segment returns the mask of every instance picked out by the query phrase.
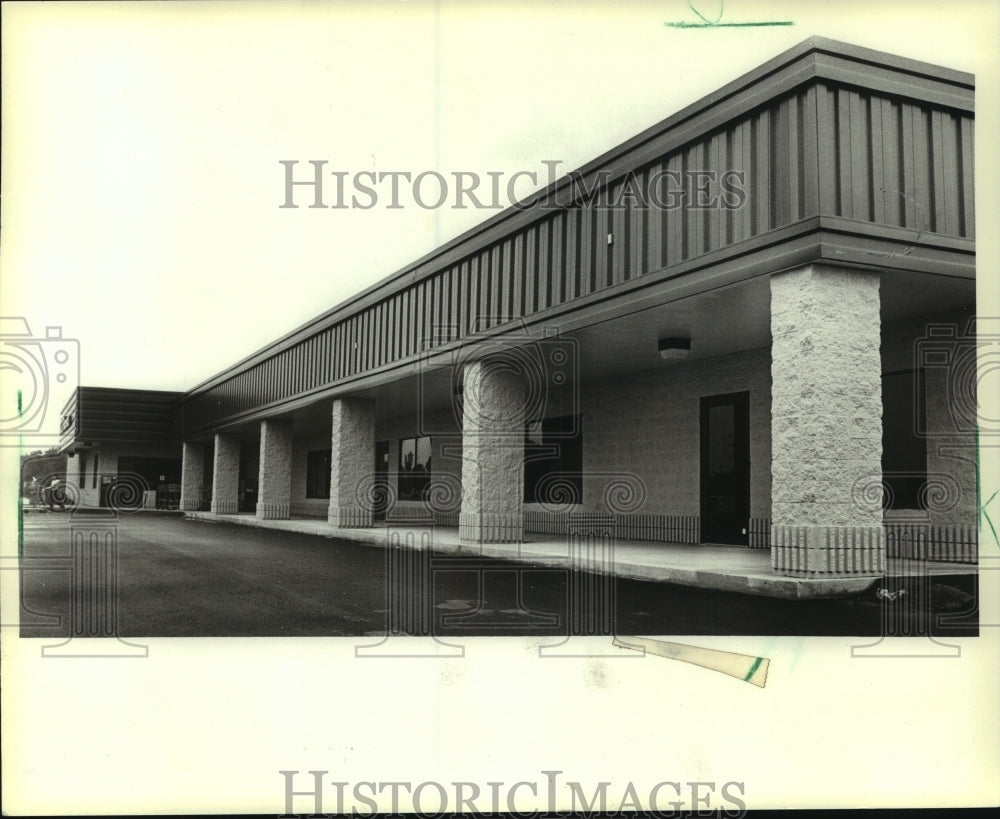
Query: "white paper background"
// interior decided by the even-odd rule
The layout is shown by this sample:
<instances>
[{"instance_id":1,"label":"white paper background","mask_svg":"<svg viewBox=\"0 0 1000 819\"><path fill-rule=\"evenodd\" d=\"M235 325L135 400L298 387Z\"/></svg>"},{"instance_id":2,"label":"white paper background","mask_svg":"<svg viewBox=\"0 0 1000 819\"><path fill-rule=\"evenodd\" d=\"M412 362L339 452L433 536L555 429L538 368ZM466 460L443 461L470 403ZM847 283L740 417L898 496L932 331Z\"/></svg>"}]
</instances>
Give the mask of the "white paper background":
<instances>
[{"instance_id":1,"label":"white paper background","mask_svg":"<svg viewBox=\"0 0 1000 819\"><path fill-rule=\"evenodd\" d=\"M794 27L675 31L663 22L696 19L684 1L647 3L467 4L426 2L9 4L3 6L2 314L26 316L35 330L55 324L80 341L82 384L185 390L495 212L283 209L282 159L324 159L343 171L542 171L548 158L571 170L815 33L977 74L977 246L981 313L996 303L997 12L990 3L727 3L726 20L794 20ZM469 640L464 660L358 661L349 640L151 640L148 660L42 660L36 642L3 633L3 787L6 812L283 811L283 769L330 770L328 779L545 783L541 770L556 769L587 788L609 779L613 797L631 780L641 795L659 781L739 780L750 807L981 804L998 803L997 593L997 571L982 574L982 638L961 640L961 659L851 659L848 639L690 638L691 643L771 656L769 683L763 690L684 664L659 660L541 660L526 640ZM4 450L3 555L15 545L16 457ZM4 571L3 623L17 618L12 573ZM994 457L983 463L983 496L1000 486Z\"/></svg>"}]
</instances>

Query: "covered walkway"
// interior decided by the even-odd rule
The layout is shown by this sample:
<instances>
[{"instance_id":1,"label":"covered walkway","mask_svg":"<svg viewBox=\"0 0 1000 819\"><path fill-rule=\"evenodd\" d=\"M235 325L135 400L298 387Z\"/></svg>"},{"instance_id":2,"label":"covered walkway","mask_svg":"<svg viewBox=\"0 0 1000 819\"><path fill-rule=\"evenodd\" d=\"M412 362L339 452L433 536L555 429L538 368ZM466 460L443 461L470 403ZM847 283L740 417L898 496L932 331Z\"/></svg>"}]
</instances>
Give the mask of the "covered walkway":
<instances>
[{"instance_id":1,"label":"covered walkway","mask_svg":"<svg viewBox=\"0 0 1000 819\"><path fill-rule=\"evenodd\" d=\"M909 576L923 573L933 575L976 574L977 566L968 564L890 559L884 576L867 576L805 578L780 576L772 573L769 550L720 545L700 545L624 540L614 543L609 555L601 557L592 547L570 556L571 540L565 536L525 533L523 543L471 544L460 540L457 527L435 526L420 527L409 523L380 523L371 528L333 528L325 519L304 517L281 520L264 520L252 514L218 515L207 512L186 512L188 520L230 524L301 533L386 547L390 541L404 547L420 543L429 533L431 548L436 552L501 558L536 565L604 571L620 577L788 599L809 599L854 595L875 586L885 577Z\"/></svg>"}]
</instances>

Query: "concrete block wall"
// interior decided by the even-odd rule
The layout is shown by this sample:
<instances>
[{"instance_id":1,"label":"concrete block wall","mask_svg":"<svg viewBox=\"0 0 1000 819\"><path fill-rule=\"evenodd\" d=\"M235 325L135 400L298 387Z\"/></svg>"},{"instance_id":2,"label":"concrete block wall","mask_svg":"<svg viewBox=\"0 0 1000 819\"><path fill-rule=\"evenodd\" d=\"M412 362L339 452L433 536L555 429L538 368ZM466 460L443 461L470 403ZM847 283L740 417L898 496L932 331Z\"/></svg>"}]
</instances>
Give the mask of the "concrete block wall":
<instances>
[{"instance_id":1,"label":"concrete block wall","mask_svg":"<svg viewBox=\"0 0 1000 819\"><path fill-rule=\"evenodd\" d=\"M432 433L432 466L434 476L446 476L450 485L459 486L461 478L461 433L454 421L452 413L446 410L419 419L414 415L376 419L375 442L389 441L389 482L394 497L398 490L399 444L401 439L421 436L425 432ZM328 500L306 498L306 484L308 452L330 449L330 430L315 430L304 434L296 434L293 440L291 482L291 514L326 517ZM394 508L400 515L420 515L424 510L424 505L418 502L397 501ZM456 526L459 499L455 499ZM372 473L375 467L373 455Z\"/></svg>"},{"instance_id":2,"label":"concrete block wall","mask_svg":"<svg viewBox=\"0 0 1000 819\"><path fill-rule=\"evenodd\" d=\"M700 397L746 391L750 393L749 411L751 474L751 518L769 518L771 505L770 444L770 350L763 348L716 358L669 364L641 374L585 385L582 391L583 465L586 476L601 473L635 473L645 484L646 502L636 513L675 516L698 516L700 512ZM582 512L605 512L610 511L604 496L607 478L594 477L584 479Z\"/></svg>"},{"instance_id":3,"label":"concrete block wall","mask_svg":"<svg viewBox=\"0 0 1000 819\"><path fill-rule=\"evenodd\" d=\"M440 510L449 510L454 506L454 512L439 511L434 514L435 520L442 525L457 525L461 499L460 493L462 470L462 433L450 408L418 417L413 415L381 419L376 422L375 441L389 441L389 482L394 498L398 493L399 449L401 439L417 437L429 434L431 438L432 484L440 484L442 489L455 490L459 493L453 499L440 497L435 502ZM389 515L421 517L428 512L423 502L397 500Z\"/></svg>"},{"instance_id":4,"label":"concrete block wall","mask_svg":"<svg viewBox=\"0 0 1000 819\"><path fill-rule=\"evenodd\" d=\"M951 366L924 367L925 388L927 471L930 483L930 502L926 511L887 511L885 517L886 523L897 522L911 524L927 523L938 526L976 527L977 519L976 452L977 441L975 428L963 410L974 400L974 383L967 378L951 378L964 370L959 363ZM914 318L884 326L882 332L882 359L883 373L912 369L921 363L921 351L928 348L947 350L970 344L963 336L974 311L970 308ZM955 340L927 339L928 325L952 325L956 334Z\"/></svg>"},{"instance_id":5,"label":"concrete block wall","mask_svg":"<svg viewBox=\"0 0 1000 819\"><path fill-rule=\"evenodd\" d=\"M293 436L291 475L291 489L290 502L292 515L305 515L326 518L329 502L327 498L306 498L308 452L330 449L330 429ZM328 491L329 478L327 478L327 487Z\"/></svg>"},{"instance_id":6,"label":"concrete block wall","mask_svg":"<svg viewBox=\"0 0 1000 819\"><path fill-rule=\"evenodd\" d=\"M79 491L83 483L83 477L81 474L81 467L86 470L90 460L89 453L82 455L78 453L67 456L66 461L66 483L74 487ZM82 465L82 458L86 458L88 463Z\"/></svg>"}]
</instances>

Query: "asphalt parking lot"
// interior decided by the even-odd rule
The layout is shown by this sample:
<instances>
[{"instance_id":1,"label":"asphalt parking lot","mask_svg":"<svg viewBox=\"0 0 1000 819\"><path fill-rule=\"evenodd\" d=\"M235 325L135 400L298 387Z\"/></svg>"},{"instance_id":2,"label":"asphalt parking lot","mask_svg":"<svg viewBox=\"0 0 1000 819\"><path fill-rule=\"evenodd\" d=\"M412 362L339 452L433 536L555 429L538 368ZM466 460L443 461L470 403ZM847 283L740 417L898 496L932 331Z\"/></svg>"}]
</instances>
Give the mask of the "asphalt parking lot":
<instances>
[{"instance_id":1,"label":"asphalt parking lot","mask_svg":"<svg viewBox=\"0 0 1000 819\"><path fill-rule=\"evenodd\" d=\"M316 536L185 520L177 514L124 514L109 527L84 514L32 512L23 517L21 637L67 637L73 628L73 579L85 578L75 588L88 590L85 569L69 560L71 535L89 531L112 532L117 542L117 591L104 606L117 620L114 633L123 637L344 636L385 634L391 618L393 629L415 634L462 635L553 635L573 633L841 636L877 636L892 628L903 634L975 635L978 631L975 612L976 576L935 578L927 609L877 598L871 593L852 598L814 601L780 600L652 582L600 578L486 558L472 560L434 554L427 576L400 584L387 570L388 549Z\"/></svg>"}]
</instances>

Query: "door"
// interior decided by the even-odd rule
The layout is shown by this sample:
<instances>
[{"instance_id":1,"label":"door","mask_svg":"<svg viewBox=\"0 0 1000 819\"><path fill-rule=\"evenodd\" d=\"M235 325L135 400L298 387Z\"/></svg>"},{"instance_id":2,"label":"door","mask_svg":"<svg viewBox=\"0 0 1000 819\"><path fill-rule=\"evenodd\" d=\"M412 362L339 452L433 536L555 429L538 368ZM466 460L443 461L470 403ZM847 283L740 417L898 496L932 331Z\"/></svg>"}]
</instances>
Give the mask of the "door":
<instances>
[{"instance_id":1,"label":"door","mask_svg":"<svg viewBox=\"0 0 1000 819\"><path fill-rule=\"evenodd\" d=\"M701 398L701 542L715 543L748 544L750 498L749 493L750 477L748 392L729 394Z\"/></svg>"}]
</instances>

